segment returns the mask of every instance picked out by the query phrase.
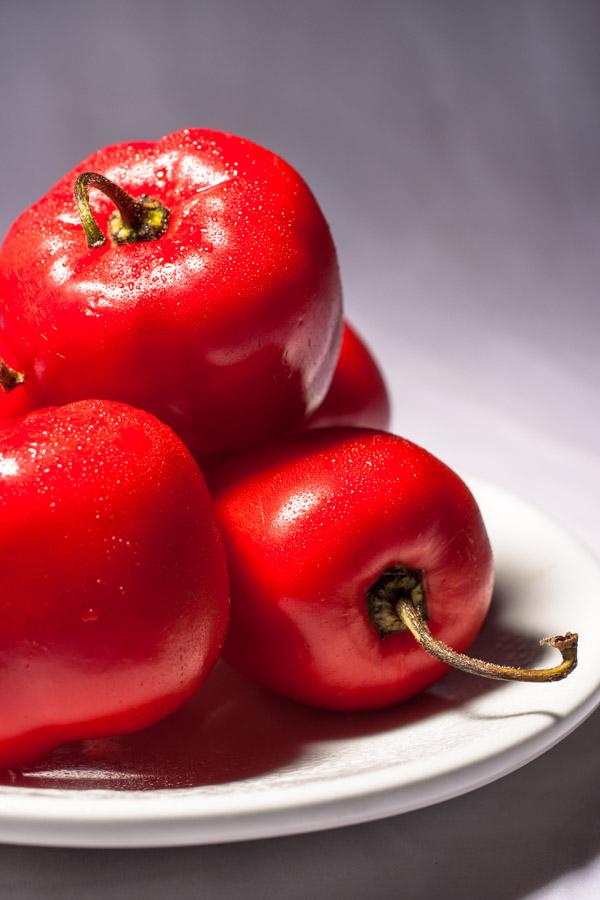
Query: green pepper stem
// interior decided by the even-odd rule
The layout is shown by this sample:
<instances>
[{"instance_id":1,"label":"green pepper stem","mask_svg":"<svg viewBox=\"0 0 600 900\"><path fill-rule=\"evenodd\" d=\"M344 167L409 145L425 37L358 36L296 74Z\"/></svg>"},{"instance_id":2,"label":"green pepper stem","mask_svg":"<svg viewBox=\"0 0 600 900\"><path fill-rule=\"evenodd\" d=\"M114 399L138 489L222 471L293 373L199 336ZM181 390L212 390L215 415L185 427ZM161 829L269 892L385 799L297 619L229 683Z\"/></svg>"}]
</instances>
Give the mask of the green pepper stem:
<instances>
[{"instance_id":1,"label":"green pepper stem","mask_svg":"<svg viewBox=\"0 0 600 900\"><path fill-rule=\"evenodd\" d=\"M578 635L568 632L563 636L556 636L542 640L539 644L547 644L559 650L562 656L562 662L554 667L542 669L531 669L501 665L473 658L453 650L443 642L434 638L421 614L410 599L403 598L397 602L396 611L398 617L419 644L430 654L445 664L469 673L496 680L512 680L526 682L551 682L561 680L571 673L577 667L577 657Z\"/></svg>"},{"instance_id":2,"label":"green pepper stem","mask_svg":"<svg viewBox=\"0 0 600 900\"><path fill-rule=\"evenodd\" d=\"M114 182L99 173L85 172L78 176L74 185L75 200L89 248L102 247L106 242L106 237L100 229L92 213L89 200L89 188L96 188L106 195L115 205L118 211L112 215L109 221L109 233L115 243L130 243L156 240L166 231L170 212L156 199L143 195L138 199L134 198Z\"/></svg>"},{"instance_id":3,"label":"green pepper stem","mask_svg":"<svg viewBox=\"0 0 600 900\"><path fill-rule=\"evenodd\" d=\"M0 357L0 389L7 393L11 391L20 385L25 381L25 374L12 368Z\"/></svg>"}]
</instances>

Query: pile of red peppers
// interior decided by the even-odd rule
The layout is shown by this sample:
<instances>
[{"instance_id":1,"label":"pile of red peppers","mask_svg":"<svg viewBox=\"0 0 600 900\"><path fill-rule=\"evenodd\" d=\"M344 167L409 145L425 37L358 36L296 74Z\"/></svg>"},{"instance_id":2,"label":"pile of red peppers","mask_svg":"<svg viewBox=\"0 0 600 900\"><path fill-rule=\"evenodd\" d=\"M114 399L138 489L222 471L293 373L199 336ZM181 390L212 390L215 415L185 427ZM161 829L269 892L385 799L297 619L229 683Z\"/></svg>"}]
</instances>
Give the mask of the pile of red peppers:
<instances>
[{"instance_id":1,"label":"pile of red peppers","mask_svg":"<svg viewBox=\"0 0 600 900\"><path fill-rule=\"evenodd\" d=\"M329 227L308 185L284 159L245 139L215 131L187 128L152 144L139 142L108 147L87 158L14 222L0 250L0 510L4 527L0 556L0 768L25 767L63 742L139 730L170 714L199 688L218 656L261 684L298 701L328 709L363 710L394 704L424 690L453 665L488 677L535 681L559 680L576 668L577 635L548 638L563 660L552 669L518 670L465 656L485 619L493 592L493 555L477 503L459 476L425 450L388 432L390 409L386 386L374 357L343 317L338 260Z\"/></svg>"}]
</instances>

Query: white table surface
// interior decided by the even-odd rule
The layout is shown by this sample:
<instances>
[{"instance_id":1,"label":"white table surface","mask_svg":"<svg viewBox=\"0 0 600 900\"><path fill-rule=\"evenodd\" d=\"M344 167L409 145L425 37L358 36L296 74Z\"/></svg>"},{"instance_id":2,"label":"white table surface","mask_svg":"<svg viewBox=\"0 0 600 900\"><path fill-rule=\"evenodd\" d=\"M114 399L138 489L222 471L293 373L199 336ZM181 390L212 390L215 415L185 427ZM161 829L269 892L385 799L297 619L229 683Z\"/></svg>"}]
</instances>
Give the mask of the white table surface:
<instances>
[{"instance_id":1,"label":"white table surface","mask_svg":"<svg viewBox=\"0 0 600 900\"><path fill-rule=\"evenodd\" d=\"M594 2L281 3L105 2L93 12L73 2L25 2L0 11L0 160L6 179L0 213L2 228L65 170L99 145L132 138L150 138L185 125L202 124L244 133L286 155L307 176L329 217L339 248L348 313L378 353L394 396L394 429L423 444L461 472L493 480L555 516L600 557L600 305L600 69L597 52L600 10ZM597 898L600 889L600 712L561 744L517 773L459 799L396 818L319 834L219 846L158 850L89 851L0 846L0 896L15 898L198 898L388 898Z\"/></svg>"}]
</instances>

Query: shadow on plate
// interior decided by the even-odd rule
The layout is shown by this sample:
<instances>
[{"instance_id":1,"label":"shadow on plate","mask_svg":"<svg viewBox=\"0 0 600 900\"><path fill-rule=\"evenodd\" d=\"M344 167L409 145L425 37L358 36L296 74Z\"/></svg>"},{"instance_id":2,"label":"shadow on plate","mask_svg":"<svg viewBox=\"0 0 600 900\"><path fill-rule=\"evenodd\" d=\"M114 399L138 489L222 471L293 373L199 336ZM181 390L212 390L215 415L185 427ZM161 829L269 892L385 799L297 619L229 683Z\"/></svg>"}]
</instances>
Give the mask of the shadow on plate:
<instances>
[{"instance_id":1,"label":"shadow on plate","mask_svg":"<svg viewBox=\"0 0 600 900\"><path fill-rule=\"evenodd\" d=\"M240 781L291 765L302 756L304 748L316 741L332 741L393 730L448 711L477 696L497 689L500 683L452 673L425 693L397 707L366 713L338 713L312 709L274 695L258 687L223 664L218 664L204 686L184 707L160 723L136 734L84 741L66 745L56 750L39 765L22 770L0 773L0 784L25 787L75 789L150 790L195 787ZM484 658L516 665L534 666L543 652L536 640L511 633L500 626L497 616L510 587L500 583L496 589L491 613L471 652Z\"/></svg>"}]
</instances>

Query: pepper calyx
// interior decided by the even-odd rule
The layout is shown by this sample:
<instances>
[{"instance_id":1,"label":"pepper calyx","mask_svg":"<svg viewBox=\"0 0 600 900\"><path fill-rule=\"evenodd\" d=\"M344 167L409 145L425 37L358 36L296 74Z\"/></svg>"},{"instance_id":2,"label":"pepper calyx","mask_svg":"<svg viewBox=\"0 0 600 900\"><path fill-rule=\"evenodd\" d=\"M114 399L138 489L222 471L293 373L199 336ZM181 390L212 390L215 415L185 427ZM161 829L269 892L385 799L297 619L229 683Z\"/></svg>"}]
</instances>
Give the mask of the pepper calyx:
<instances>
[{"instance_id":1,"label":"pepper calyx","mask_svg":"<svg viewBox=\"0 0 600 900\"><path fill-rule=\"evenodd\" d=\"M384 570L377 580L369 587L367 594L368 617L376 629L380 638L383 639L389 635L407 630L407 626L397 612L398 603L402 598L410 601L421 614L423 618L427 620L427 611L422 571L411 569L401 565L397 565Z\"/></svg>"},{"instance_id":2,"label":"pepper calyx","mask_svg":"<svg viewBox=\"0 0 600 900\"><path fill-rule=\"evenodd\" d=\"M113 212L108 221L108 229L110 237L114 244L145 242L156 240L164 234L167 228L169 219L169 210L164 207L160 201L147 195L142 195L137 201L139 214L136 222L132 223L126 220L118 209Z\"/></svg>"},{"instance_id":3,"label":"pepper calyx","mask_svg":"<svg viewBox=\"0 0 600 900\"><path fill-rule=\"evenodd\" d=\"M12 368L0 357L0 388L3 392L8 393L24 383L25 379L25 374Z\"/></svg>"},{"instance_id":4,"label":"pepper calyx","mask_svg":"<svg viewBox=\"0 0 600 900\"><path fill-rule=\"evenodd\" d=\"M135 198L105 176L94 172L84 172L77 177L74 187L74 197L89 249L98 248L106 244L106 237L100 229L91 210L89 199L89 189L93 187L105 194L117 207L108 220L108 231L113 244L145 242L157 240L167 231L170 212L158 199L145 195Z\"/></svg>"}]
</instances>

